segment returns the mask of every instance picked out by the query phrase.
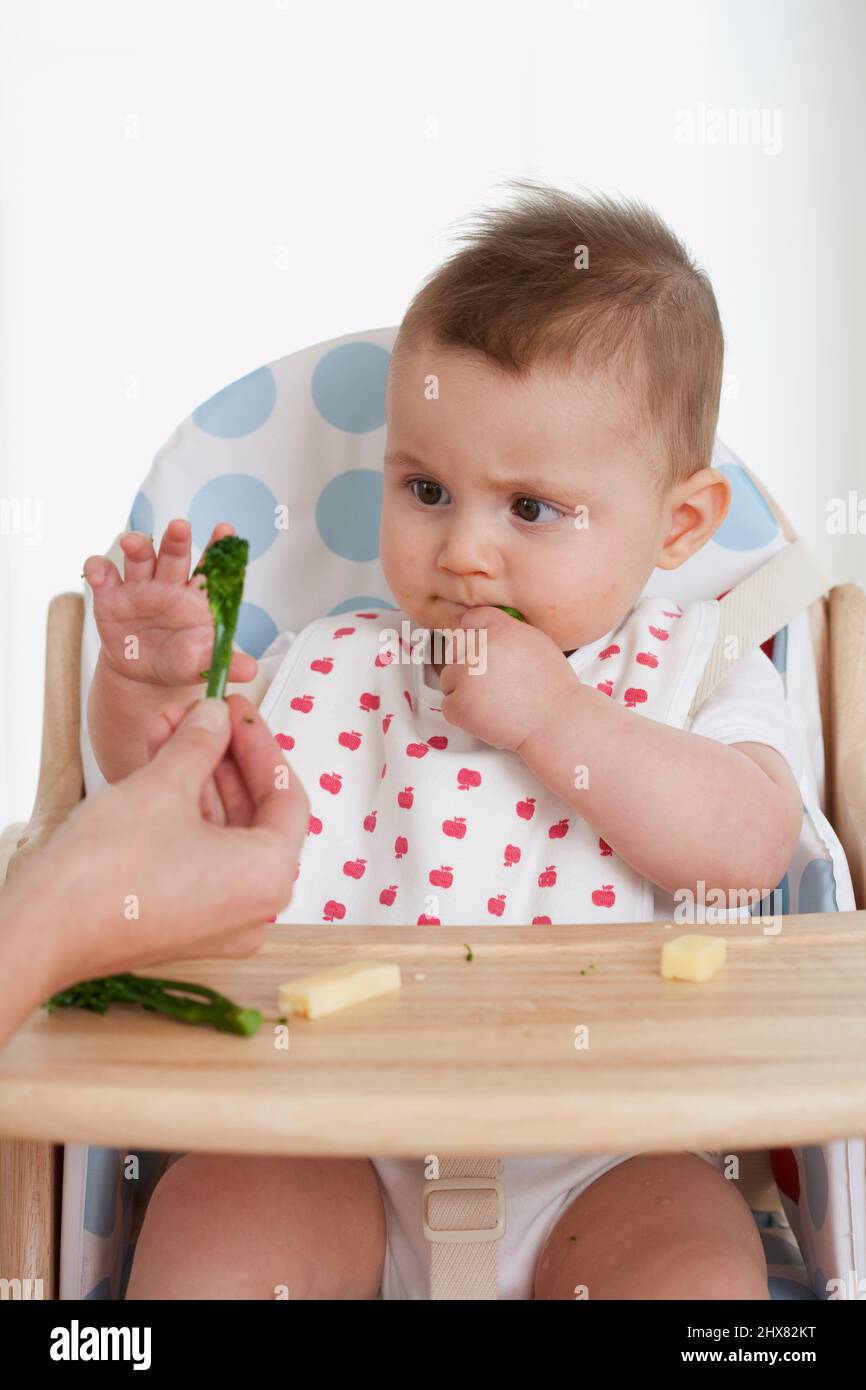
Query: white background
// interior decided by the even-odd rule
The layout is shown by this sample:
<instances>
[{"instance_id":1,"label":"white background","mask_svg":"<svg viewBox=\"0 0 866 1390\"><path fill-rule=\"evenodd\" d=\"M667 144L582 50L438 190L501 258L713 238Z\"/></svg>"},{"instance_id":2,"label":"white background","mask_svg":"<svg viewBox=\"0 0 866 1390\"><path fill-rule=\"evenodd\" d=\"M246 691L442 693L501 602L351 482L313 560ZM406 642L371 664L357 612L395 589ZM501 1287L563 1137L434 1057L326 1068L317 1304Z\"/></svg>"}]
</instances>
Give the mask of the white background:
<instances>
[{"instance_id":1,"label":"white background","mask_svg":"<svg viewBox=\"0 0 866 1390\"><path fill-rule=\"evenodd\" d=\"M0 0L0 498L42 503L42 538L34 545L7 526L0 536L0 824L28 817L38 770L46 608L52 594L78 588L83 558L109 548L154 454L182 418L221 387L271 359L332 336L398 322L417 284L449 250L449 229L485 202L500 200L499 181L520 175L637 196L657 207L709 271L719 301L729 354L719 433L767 484L834 582L866 578L866 537L828 535L827 499L866 489L864 130L866 126L866 4L858 0L511 0L320 0ZM775 135L768 143L685 144L675 138L679 111L701 122L700 106L759 109Z\"/></svg>"}]
</instances>

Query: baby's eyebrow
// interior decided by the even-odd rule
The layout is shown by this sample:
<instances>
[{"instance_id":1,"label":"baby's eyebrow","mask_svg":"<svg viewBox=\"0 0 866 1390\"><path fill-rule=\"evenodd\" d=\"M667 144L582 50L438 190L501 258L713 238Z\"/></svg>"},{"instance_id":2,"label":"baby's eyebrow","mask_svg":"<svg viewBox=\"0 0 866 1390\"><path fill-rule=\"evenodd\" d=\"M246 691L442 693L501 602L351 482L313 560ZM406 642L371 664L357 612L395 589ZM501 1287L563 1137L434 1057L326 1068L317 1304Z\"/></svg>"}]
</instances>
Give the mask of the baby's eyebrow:
<instances>
[{"instance_id":1,"label":"baby's eyebrow","mask_svg":"<svg viewBox=\"0 0 866 1390\"><path fill-rule=\"evenodd\" d=\"M405 466L423 468L428 467L422 460L418 459L410 453L406 451L396 451L385 455L384 460L384 465L401 466Z\"/></svg>"},{"instance_id":2,"label":"baby's eyebrow","mask_svg":"<svg viewBox=\"0 0 866 1390\"><path fill-rule=\"evenodd\" d=\"M559 480L548 477L535 478L525 473L494 480L490 486L503 492L521 492L527 495L561 493L565 490L563 485ZM396 451L384 457L384 465L414 467L423 471L430 466L407 451ZM568 492L573 491L575 486L574 481L569 481Z\"/></svg>"}]
</instances>

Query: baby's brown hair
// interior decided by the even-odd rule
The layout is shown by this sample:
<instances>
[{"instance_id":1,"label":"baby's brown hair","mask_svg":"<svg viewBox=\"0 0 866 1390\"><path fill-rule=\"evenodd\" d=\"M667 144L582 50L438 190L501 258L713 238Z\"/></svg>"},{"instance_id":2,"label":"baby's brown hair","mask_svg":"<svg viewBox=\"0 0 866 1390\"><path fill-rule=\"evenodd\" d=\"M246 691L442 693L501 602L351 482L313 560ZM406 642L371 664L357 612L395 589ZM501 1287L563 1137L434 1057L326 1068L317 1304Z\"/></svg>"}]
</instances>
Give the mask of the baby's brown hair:
<instances>
[{"instance_id":1,"label":"baby's brown hair","mask_svg":"<svg viewBox=\"0 0 866 1390\"><path fill-rule=\"evenodd\" d=\"M477 227L464 234L467 244L428 276L412 300L400 326L393 355L427 337L436 347L475 350L515 379L524 378L533 366L566 369L579 365L613 374L635 406L634 430L649 431L667 462L654 479L660 490L711 464L722 383L724 338L711 281L656 212L639 201L599 194L576 195L526 178L505 181L526 194L512 205L476 213Z\"/></svg>"}]
</instances>

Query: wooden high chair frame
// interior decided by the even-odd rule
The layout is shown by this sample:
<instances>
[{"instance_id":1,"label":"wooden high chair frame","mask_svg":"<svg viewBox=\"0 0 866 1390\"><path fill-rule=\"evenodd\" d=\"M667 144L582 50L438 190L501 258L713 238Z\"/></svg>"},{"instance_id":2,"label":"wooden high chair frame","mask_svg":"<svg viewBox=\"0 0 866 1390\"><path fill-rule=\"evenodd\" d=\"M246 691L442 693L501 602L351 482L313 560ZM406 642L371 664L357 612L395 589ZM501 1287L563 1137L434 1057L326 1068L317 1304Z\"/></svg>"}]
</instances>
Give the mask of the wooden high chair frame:
<instances>
[{"instance_id":1,"label":"wooden high chair frame","mask_svg":"<svg viewBox=\"0 0 866 1390\"><path fill-rule=\"evenodd\" d=\"M828 595L813 602L809 610L816 660L826 755L826 812L845 850L852 877L858 909L866 908L866 592L859 584L849 583L830 589ZM38 853L84 793L80 746L80 657L84 599L78 593L58 594L48 605L44 721L37 795L29 824L14 824L0 835L0 883L27 856ZM44 1297L56 1298L58 1277L62 1144L0 1136L0 1276L43 1279ZM740 1190L753 1210L770 1210L782 1208L765 1149L741 1151ZM795 538L792 528L756 478L752 478L781 518L787 539Z\"/></svg>"}]
</instances>

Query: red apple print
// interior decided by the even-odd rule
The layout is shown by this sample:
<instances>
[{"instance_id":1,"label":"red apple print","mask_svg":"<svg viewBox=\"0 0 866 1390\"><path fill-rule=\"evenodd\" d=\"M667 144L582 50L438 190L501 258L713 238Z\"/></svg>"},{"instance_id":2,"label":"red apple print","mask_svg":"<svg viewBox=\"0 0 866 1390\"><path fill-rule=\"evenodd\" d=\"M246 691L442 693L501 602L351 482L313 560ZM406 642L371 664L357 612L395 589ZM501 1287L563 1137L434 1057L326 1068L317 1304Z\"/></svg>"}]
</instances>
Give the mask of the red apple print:
<instances>
[{"instance_id":1,"label":"red apple print","mask_svg":"<svg viewBox=\"0 0 866 1390\"><path fill-rule=\"evenodd\" d=\"M453 884L453 874L451 866L441 866L440 868L431 870L428 877L432 885L448 888Z\"/></svg>"},{"instance_id":2,"label":"red apple print","mask_svg":"<svg viewBox=\"0 0 866 1390\"><path fill-rule=\"evenodd\" d=\"M538 876L538 885L542 887L555 886L557 879L557 872L555 866L547 866Z\"/></svg>"},{"instance_id":3,"label":"red apple print","mask_svg":"<svg viewBox=\"0 0 866 1390\"><path fill-rule=\"evenodd\" d=\"M387 734L389 728L393 718L393 713L389 713L382 719L382 730L383 734Z\"/></svg>"},{"instance_id":4,"label":"red apple print","mask_svg":"<svg viewBox=\"0 0 866 1390\"><path fill-rule=\"evenodd\" d=\"M787 1196L794 1204L799 1204L800 1198L800 1183L798 1165L793 1151L789 1148L778 1148L769 1151L772 1174L781 1193Z\"/></svg>"},{"instance_id":5,"label":"red apple print","mask_svg":"<svg viewBox=\"0 0 866 1390\"><path fill-rule=\"evenodd\" d=\"M682 615L684 610L680 609L678 611L670 612L666 610L662 610L663 616L670 618L680 618ZM725 596L720 594L719 598Z\"/></svg>"},{"instance_id":6,"label":"red apple print","mask_svg":"<svg viewBox=\"0 0 866 1390\"><path fill-rule=\"evenodd\" d=\"M609 646L599 653L599 659L606 659L620 653L621 649L618 645L614 644Z\"/></svg>"},{"instance_id":7,"label":"red apple print","mask_svg":"<svg viewBox=\"0 0 866 1390\"><path fill-rule=\"evenodd\" d=\"M353 616L360 618L373 619L379 616L379 611L375 612L356 612Z\"/></svg>"},{"instance_id":8,"label":"red apple print","mask_svg":"<svg viewBox=\"0 0 866 1390\"><path fill-rule=\"evenodd\" d=\"M610 856L613 852L609 844L600 836L598 841L599 847L602 856Z\"/></svg>"},{"instance_id":9,"label":"red apple print","mask_svg":"<svg viewBox=\"0 0 866 1390\"><path fill-rule=\"evenodd\" d=\"M343 865L343 872L348 876L358 879L362 878L366 869L366 859L347 860Z\"/></svg>"},{"instance_id":10,"label":"red apple print","mask_svg":"<svg viewBox=\"0 0 866 1390\"><path fill-rule=\"evenodd\" d=\"M640 688L630 688L626 690L624 697L624 703L627 708L632 708L641 703L645 702L647 698L647 692Z\"/></svg>"},{"instance_id":11,"label":"red apple print","mask_svg":"<svg viewBox=\"0 0 866 1390\"><path fill-rule=\"evenodd\" d=\"M659 663L659 659L655 654L648 652L639 652L636 656L636 662L651 668L656 668Z\"/></svg>"},{"instance_id":12,"label":"red apple print","mask_svg":"<svg viewBox=\"0 0 866 1390\"><path fill-rule=\"evenodd\" d=\"M387 650L383 653L377 653L374 664L378 668L386 667L392 663L394 659L394 652Z\"/></svg>"},{"instance_id":13,"label":"red apple print","mask_svg":"<svg viewBox=\"0 0 866 1390\"><path fill-rule=\"evenodd\" d=\"M529 797L524 800L519 801L516 805L516 811L518 816L527 820L531 819L535 810L535 797Z\"/></svg>"},{"instance_id":14,"label":"red apple print","mask_svg":"<svg viewBox=\"0 0 866 1390\"><path fill-rule=\"evenodd\" d=\"M521 851L519 847L511 844L506 844L504 851L504 866L509 867L520 861L521 855Z\"/></svg>"},{"instance_id":15,"label":"red apple print","mask_svg":"<svg viewBox=\"0 0 866 1390\"><path fill-rule=\"evenodd\" d=\"M306 694L300 697L294 697L290 702L290 708L305 713L309 712L313 707L313 697Z\"/></svg>"},{"instance_id":16,"label":"red apple print","mask_svg":"<svg viewBox=\"0 0 866 1390\"><path fill-rule=\"evenodd\" d=\"M417 925L441 925L440 918L422 913L417 920Z\"/></svg>"},{"instance_id":17,"label":"red apple print","mask_svg":"<svg viewBox=\"0 0 866 1390\"><path fill-rule=\"evenodd\" d=\"M613 682L609 679L598 684L597 689L608 696L612 696L613 690Z\"/></svg>"},{"instance_id":18,"label":"red apple print","mask_svg":"<svg viewBox=\"0 0 866 1390\"><path fill-rule=\"evenodd\" d=\"M550 826L548 833L550 838L564 838L568 832L569 824L568 817L560 820L556 823Z\"/></svg>"},{"instance_id":19,"label":"red apple print","mask_svg":"<svg viewBox=\"0 0 866 1390\"><path fill-rule=\"evenodd\" d=\"M447 736L431 736L427 741L430 746L437 750L444 750L448 744L448 740Z\"/></svg>"},{"instance_id":20,"label":"red apple print","mask_svg":"<svg viewBox=\"0 0 866 1390\"><path fill-rule=\"evenodd\" d=\"M404 689L403 694L409 706L410 710L414 711L415 707L413 703L412 697L409 691Z\"/></svg>"},{"instance_id":21,"label":"red apple print","mask_svg":"<svg viewBox=\"0 0 866 1390\"><path fill-rule=\"evenodd\" d=\"M323 773L319 779L319 785L324 789L335 795L341 790L342 774L333 774Z\"/></svg>"},{"instance_id":22,"label":"red apple print","mask_svg":"<svg viewBox=\"0 0 866 1390\"><path fill-rule=\"evenodd\" d=\"M397 794L397 802L400 807L407 809L411 809L414 801L413 788L408 786Z\"/></svg>"},{"instance_id":23,"label":"red apple print","mask_svg":"<svg viewBox=\"0 0 866 1390\"><path fill-rule=\"evenodd\" d=\"M360 697L359 704L359 708L364 711L378 710L380 703L379 697L369 692L363 692Z\"/></svg>"},{"instance_id":24,"label":"red apple print","mask_svg":"<svg viewBox=\"0 0 866 1390\"><path fill-rule=\"evenodd\" d=\"M386 773L387 763L383 763L380 775L380 780L384 778Z\"/></svg>"},{"instance_id":25,"label":"red apple print","mask_svg":"<svg viewBox=\"0 0 866 1390\"><path fill-rule=\"evenodd\" d=\"M360 745L362 740L361 734L357 731L343 731L339 734L338 739L339 744L352 750L356 750Z\"/></svg>"},{"instance_id":26,"label":"red apple print","mask_svg":"<svg viewBox=\"0 0 866 1390\"><path fill-rule=\"evenodd\" d=\"M452 819L446 819L442 824L442 828L445 835L450 836L454 838L461 839L465 836L466 830L465 817L456 817Z\"/></svg>"},{"instance_id":27,"label":"red apple print","mask_svg":"<svg viewBox=\"0 0 866 1390\"><path fill-rule=\"evenodd\" d=\"M376 830L377 813L374 809L374 811L366 815L363 822L363 828L367 831L372 832Z\"/></svg>"},{"instance_id":28,"label":"red apple print","mask_svg":"<svg viewBox=\"0 0 866 1390\"><path fill-rule=\"evenodd\" d=\"M316 816L311 814L309 817L309 821L307 834L320 834L322 830L323 824L322 820Z\"/></svg>"},{"instance_id":29,"label":"red apple print","mask_svg":"<svg viewBox=\"0 0 866 1390\"><path fill-rule=\"evenodd\" d=\"M292 736L282 733L277 733L275 736L276 741L281 748L288 751L294 747L295 741Z\"/></svg>"},{"instance_id":30,"label":"red apple print","mask_svg":"<svg viewBox=\"0 0 866 1390\"><path fill-rule=\"evenodd\" d=\"M649 633L658 640L665 641L669 639L669 631L649 624Z\"/></svg>"},{"instance_id":31,"label":"red apple print","mask_svg":"<svg viewBox=\"0 0 866 1390\"><path fill-rule=\"evenodd\" d=\"M593 890L591 896L593 903L598 906L609 907L613 906L615 901L615 893L613 890L613 885L608 884L599 889Z\"/></svg>"},{"instance_id":32,"label":"red apple print","mask_svg":"<svg viewBox=\"0 0 866 1390\"><path fill-rule=\"evenodd\" d=\"M408 850L408 842L406 836L398 836L395 840L394 848L395 852L395 856L399 859L405 856Z\"/></svg>"},{"instance_id":33,"label":"red apple print","mask_svg":"<svg viewBox=\"0 0 866 1390\"><path fill-rule=\"evenodd\" d=\"M532 925L551 925L551 919L546 916L537 916L532 919Z\"/></svg>"},{"instance_id":34,"label":"red apple print","mask_svg":"<svg viewBox=\"0 0 866 1390\"><path fill-rule=\"evenodd\" d=\"M423 758L430 751L426 743L411 743L407 745L406 752L409 757Z\"/></svg>"},{"instance_id":35,"label":"red apple print","mask_svg":"<svg viewBox=\"0 0 866 1390\"><path fill-rule=\"evenodd\" d=\"M323 674L327 674L331 673L333 666L333 661L331 657L313 660L310 664L310 669Z\"/></svg>"},{"instance_id":36,"label":"red apple print","mask_svg":"<svg viewBox=\"0 0 866 1390\"><path fill-rule=\"evenodd\" d=\"M341 627L336 630L334 634L334 638L342 638L352 634L356 631L354 627Z\"/></svg>"},{"instance_id":37,"label":"red apple print","mask_svg":"<svg viewBox=\"0 0 866 1390\"><path fill-rule=\"evenodd\" d=\"M495 897L488 898L487 908L489 912L494 915L499 916L503 914L506 894L499 894Z\"/></svg>"},{"instance_id":38,"label":"red apple print","mask_svg":"<svg viewBox=\"0 0 866 1390\"><path fill-rule=\"evenodd\" d=\"M461 768L457 774L458 789L466 789L479 786L481 782L481 774L475 770L465 768Z\"/></svg>"},{"instance_id":39,"label":"red apple print","mask_svg":"<svg viewBox=\"0 0 866 1390\"><path fill-rule=\"evenodd\" d=\"M324 906L323 917L324 921L332 921L335 919L342 919L345 914L345 905L335 900L328 900Z\"/></svg>"},{"instance_id":40,"label":"red apple print","mask_svg":"<svg viewBox=\"0 0 866 1390\"><path fill-rule=\"evenodd\" d=\"M391 885L381 891L379 897L379 902L384 905L390 906L394 903L397 890L397 885Z\"/></svg>"}]
</instances>

